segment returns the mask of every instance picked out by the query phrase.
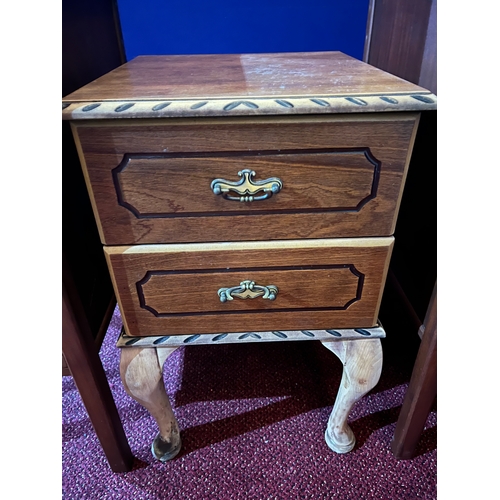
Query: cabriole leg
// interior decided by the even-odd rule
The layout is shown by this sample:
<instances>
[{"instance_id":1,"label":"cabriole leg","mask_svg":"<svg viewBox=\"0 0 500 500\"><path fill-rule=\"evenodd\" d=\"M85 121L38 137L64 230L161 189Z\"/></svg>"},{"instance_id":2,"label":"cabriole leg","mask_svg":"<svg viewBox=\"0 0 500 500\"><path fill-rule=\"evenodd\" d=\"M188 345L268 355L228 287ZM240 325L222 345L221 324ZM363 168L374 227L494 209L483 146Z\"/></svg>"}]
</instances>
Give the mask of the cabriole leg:
<instances>
[{"instance_id":1,"label":"cabriole leg","mask_svg":"<svg viewBox=\"0 0 500 500\"><path fill-rule=\"evenodd\" d=\"M176 348L130 348L121 348L120 372L122 381L127 393L150 412L158 424L159 431L152 444L152 452L155 458L163 462L175 457L181 449L181 442L178 424L171 407L163 382L163 364L167 358Z\"/></svg>"},{"instance_id":2,"label":"cabriole leg","mask_svg":"<svg viewBox=\"0 0 500 500\"><path fill-rule=\"evenodd\" d=\"M330 350L342 361L344 368L342 378L336 400L328 422L325 438L328 446L337 453L347 453L353 449L356 441L353 433L347 422L348 416L354 404L366 394L379 382L382 366L382 349L380 339L361 339L359 340L331 341L322 341L323 345Z\"/></svg>"}]
</instances>

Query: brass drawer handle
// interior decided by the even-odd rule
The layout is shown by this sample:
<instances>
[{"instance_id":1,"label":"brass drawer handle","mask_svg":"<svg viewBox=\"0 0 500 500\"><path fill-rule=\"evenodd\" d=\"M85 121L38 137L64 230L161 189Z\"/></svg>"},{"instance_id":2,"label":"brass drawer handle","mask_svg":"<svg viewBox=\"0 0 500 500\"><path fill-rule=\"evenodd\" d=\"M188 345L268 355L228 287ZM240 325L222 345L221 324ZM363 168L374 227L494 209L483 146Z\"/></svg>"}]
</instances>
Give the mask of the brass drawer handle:
<instances>
[{"instance_id":1,"label":"brass drawer handle","mask_svg":"<svg viewBox=\"0 0 500 500\"><path fill-rule=\"evenodd\" d=\"M276 296L278 293L278 288L273 285L264 286L256 285L254 281L248 280L244 280L237 286L229 288L221 288L217 291L221 302L231 301L236 297L241 299L245 299L249 298L252 299L260 297L270 300L275 300Z\"/></svg>"},{"instance_id":2,"label":"brass drawer handle","mask_svg":"<svg viewBox=\"0 0 500 500\"><path fill-rule=\"evenodd\" d=\"M220 179L214 179L211 184L211 188L214 194L221 195L226 199L234 201L248 202L264 200L269 198L274 194L279 193L283 186L282 181L278 178L274 177L261 181L253 181L253 177L257 174L249 169L245 169L237 173L242 178L236 182ZM231 191L235 192L239 196L229 195ZM259 192L263 192L263 194L256 196Z\"/></svg>"}]
</instances>

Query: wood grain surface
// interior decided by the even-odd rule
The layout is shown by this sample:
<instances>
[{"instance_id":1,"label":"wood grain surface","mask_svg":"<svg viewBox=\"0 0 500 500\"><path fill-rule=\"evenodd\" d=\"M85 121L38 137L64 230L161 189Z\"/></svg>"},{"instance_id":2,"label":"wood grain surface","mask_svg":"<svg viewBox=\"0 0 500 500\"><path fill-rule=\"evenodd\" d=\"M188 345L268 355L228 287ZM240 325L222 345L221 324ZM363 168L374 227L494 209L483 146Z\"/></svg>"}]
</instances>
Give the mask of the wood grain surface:
<instances>
[{"instance_id":1,"label":"wood grain surface","mask_svg":"<svg viewBox=\"0 0 500 500\"><path fill-rule=\"evenodd\" d=\"M367 61L376 67L414 83L422 85L429 82L419 82L422 66L426 63L424 55L433 0L420 0L416 2L408 2L397 0L376 0L374 11L369 54ZM425 87L435 92L433 85ZM435 60L429 62L435 66Z\"/></svg>"},{"instance_id":2,"label":"wood grain surface","mask_svg":"<svg viewBox=\"0 0 500 500\"><path fill-rule=\"evenodd\" d=\"M140 245L129 247L106 247L105 250L128 336L141 336L281 330L372 327L377 321L379 299L382 292L394 238L389 238L316 240L307 242L295 241L282 241L247 243L226 243L175 245ZM219 288L236 286L244 279L254 280L261 285L276 285L279 290L276 300L240 299L221 303L217 292Z\"/></svg>"},{"instance_id":3,"label":"wood grain surface","mask_svg":"<svg viewBox=\"0 0 500 500\"><path fill-rule=\"evenodd\" d=\"M322 341L323 345L336 355L341 360L343 367L343 373L335 403L329 418L325 438L327 445L334 451L338 453L347 453L354 448L356 441L354 434L348 423L349 414L355 403L370 391L379 381L382 369L383 359L382 347L380 339L366 339L360 342L354 341L329 342Z\"/></svg>"},{"instance_id":4,"label":"wood grain surface","mask_svg":"<svg viewBox=\"0 0 500 500\"><path fill-rule=\"evenodd\" d=\"M137 121L116 125L109 122L89 122L74 124L73 128L103 244L109 245L206 241L285 239L363 236L383 236L392 234L419 114L394 114L357 116L349 115L310 117L253 118ZM242 203L227 200L214 194L209 185L218 176L236 181L241 168L255 169L258 181L277 176L284 182L283 190L271 198L263 201Z\"/></svg>"},{"instance_id":5,"label":"wood grain surface","mask_svg":"<svg viewBox=\"0 0 500 500\"><path fill-rule=\"evenodd\" d=\"M212 153L213 156L183 156L155 154L127 156L119 167L113 171L116 188L124 204L139 217L213 213L224 214L250 211L254 213L259 212L291 210L301 211L319 208L353 210L371 195L374 182L378 184L378 172L380 163L370 156L368 150L353 151L310 150L301 154L295 153L261 152L249 154L245 151ZM238 172L247 169L255 172L254 183L277 177L284 183L284 188L271 198L245 203L224 199L220 196L215 196L210 186L212 181L218 179L236 182L242 179ZM232 190L229 195L238 198L238 191Z\"/></svg>"},{"instance_id":6,"label":"wood grain surface","mask_svg":"<svg viewBox=\"0 0 500 500\"><path fill-rule=\"evenodd\" d=\"M155 270L145 274L143 280L136 283L137 292L143 302L143 306L159 317L166 317L177 314L192 315L202 313L241 311L257 312L287 309L324 308L346 309L351 302L356 300L362 289L362 276L356 269L348 264L344 266L303 266L299 269L290 269L285 266L267 266L271 254L260 267L229 272L224 268L210 272L200 272L196 270L178 273L174 271ZM248 299L235 298L231 301L221 302L217 293L219 289L236 287L246 280L251 280L262 287L275 286L278 290L277 297L273 300L260 298Z\"/></svg>"},{"instance_id":7,"label":"wood grain surface","mask_svg":"<svg viewBox=\"0 0 500 500\"><path fill-rule=\"evenodd\" d=\"M84 101L129 100L235 97L263 96L324 95L345 95L426 91L420 87L339 52L308 52L301 53L158 56L140 56L65 97L66 102Z\"/></svg>"}]
</instances>

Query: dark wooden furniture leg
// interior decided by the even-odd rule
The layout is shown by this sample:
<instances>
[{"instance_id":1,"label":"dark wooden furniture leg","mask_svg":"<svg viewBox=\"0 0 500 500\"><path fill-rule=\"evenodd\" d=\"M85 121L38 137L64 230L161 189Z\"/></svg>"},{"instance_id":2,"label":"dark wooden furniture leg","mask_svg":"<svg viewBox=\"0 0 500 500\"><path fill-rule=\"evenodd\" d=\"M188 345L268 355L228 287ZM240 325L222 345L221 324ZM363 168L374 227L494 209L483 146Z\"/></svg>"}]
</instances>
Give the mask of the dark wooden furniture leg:
<instances>
[{"instance_id":1,"label":"dark wooden furniture leg","mask_svg":"<svg viewBox=\"0 0 500 500\"><path fill-rule=\"evenodd\" d=\"M126 472L131 470L133 462L133 456L123 429L101 361L95 347L90 330L86 327L86 323L78 321L78 302L71 299L67 286L63 282L63 294L62 301L63 323L62 346L64 355L69 368L110 466L114 472Z\"/></svg>"},{"instance_id":2,"label":"dark wooden furniture leg","mask_svg":"<svg viewBox=\"0 0 500 500\"><path fill-rule=\"evenodd\" d=\"M434 289L422 328L422 340L415 363L408 389L405 396L401 412L399 416L391 446L393 453L397 459L411 459L414 455L415 449L423 430L429 413L437 393L437 284Z\"/></svg>"}]
</instances>

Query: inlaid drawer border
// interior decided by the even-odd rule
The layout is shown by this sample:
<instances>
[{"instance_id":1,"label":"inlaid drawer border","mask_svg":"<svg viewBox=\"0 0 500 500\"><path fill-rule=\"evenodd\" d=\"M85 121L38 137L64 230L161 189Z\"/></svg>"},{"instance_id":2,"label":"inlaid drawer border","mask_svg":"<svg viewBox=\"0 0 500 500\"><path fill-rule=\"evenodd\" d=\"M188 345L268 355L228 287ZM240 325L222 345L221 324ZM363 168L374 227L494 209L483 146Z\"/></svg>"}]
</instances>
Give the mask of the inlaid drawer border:
<instances>
[{"instance_id":1,"label":"inlaid drawer border","mask_svg":"<svg viewBox=\"0 0 500 500\"><path fill-rule=\"evenodd\" d=\"M385 338L387 334L380 323L374 327L368 328L344 329L310 330L253 332L238 333L204 334L160 336L138 337L128 336L122 327L116 346L120 348L133 347L171 347L187 345L206 345L263 342L314 340L349 340L373 338Z\"/></svg>"},{"instance_id":2,"label":"inlaid drawer border","mask_svg":"<svg viewBox=\"0 0 500 500\"><path fill-rule=\"evenodd\" d=\"M348 269L358 280L356 291L356 295L349 300L342 306L297 308L291 309L287 308L283 309L279 308L248 310L236 310L201 312L183 312L169 313L165 312L161 313L146 303L146 298L142 287L150 280L152 276L172 275L199 274L208 273L212 274L217 273L221 274L224 273L245 272L250 274L254 271L277 271L298 270L297 266L277 266L257 268L249 268L213 269L204 270L200 269L172 271L156 270L148 270L143 278L136 283L136 288L141 308L148 311L158 318L176 316L199 316L237 314L254 314L285 312L304 312L323 311L346 310L354 303L361 300L362 296L365 274L360 272L353 264L333 264L329 265L305 265L300 267L300 270L315 270Z\"/></svg>"},{"instance_id":3,"label":"inlaid drawer border","mask_svg":"<svg viewBox=\"0 0 500 500\"><path fill-rule=\"evenodd\" d=\"M146 154L132 153L124 154L122 161L111 171L118 204L129 211L138 219L164 218L229 216L242 215L252 216L259 215L274 215L280 213L292 214L338 212L359 212L368 202L376 197L380 178L382 162L373 155L369 147L355 147L353 148L320 148L281 150L235 151L195 152L171 153L150 153ZM230 211L205 212L144 213L125 200L121 180L121 176L133 159L146 160L151 159L204 158L233 157L237 158L252 157L259 158L268 156L307 155L327 154L334 155L363 154L367 162L373 169L373 175L370 193L359 201L355 206L346 206L323 208L313 208L285 209L275 208L271 211L267 210L264 205L258 209L234 212Z\"/></svg>"}]
</instances>

